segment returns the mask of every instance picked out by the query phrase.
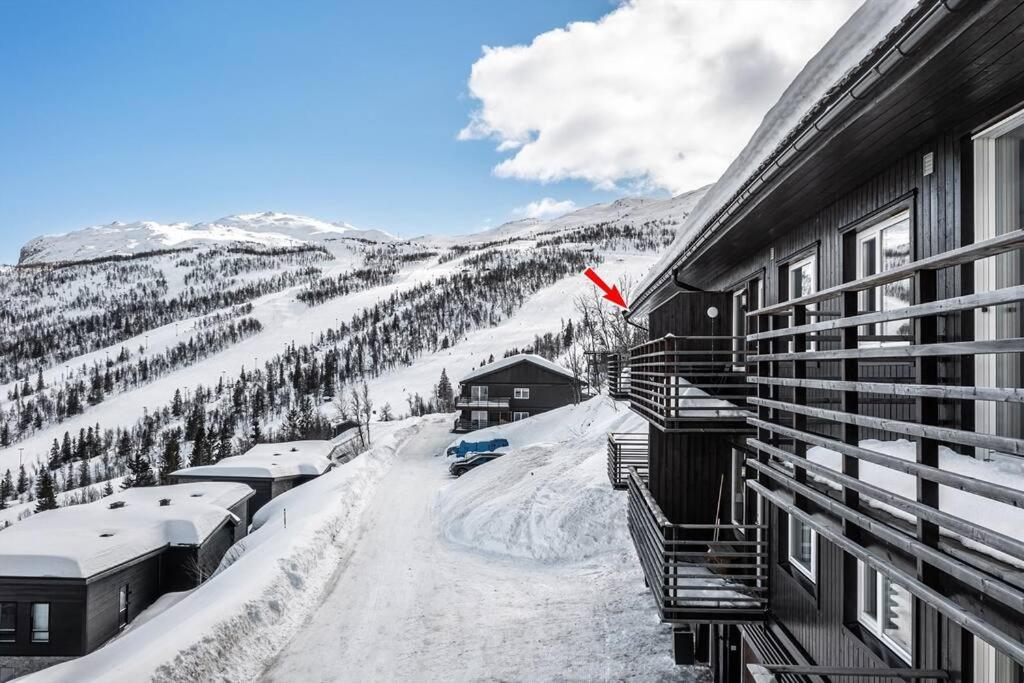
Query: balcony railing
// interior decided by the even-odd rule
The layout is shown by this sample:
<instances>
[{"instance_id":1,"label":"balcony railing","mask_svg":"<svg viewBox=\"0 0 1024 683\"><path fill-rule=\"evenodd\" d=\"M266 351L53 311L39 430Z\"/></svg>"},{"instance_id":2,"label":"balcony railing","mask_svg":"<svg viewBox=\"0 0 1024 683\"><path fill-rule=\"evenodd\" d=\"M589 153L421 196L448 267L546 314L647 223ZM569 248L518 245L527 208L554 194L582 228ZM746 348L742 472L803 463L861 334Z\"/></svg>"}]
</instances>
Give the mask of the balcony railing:
<instances>
[{"instance_id":1,"label":"balcony railing","mask_svg":"<svg viewBox=\"0 0 1024 683\"><path fill-rule=\"evenodd\" d=\"M462 397L456 399L456 408L491 409L509 409L510 405L510 398L481 399Z\"/></svg>"},{"instance_id":2,"label":"balcony railing","mask_svg":"<svg viewBox=\"0 0 1024 683\"><path fill-rule=\"evenodd\" d=\"M631 374L628 356L621 354L613 353L608 358L607 365L609 396L614 399L621 400L628 400L630 395L630 378Z\"/></svg>"},{"instance_id":3,"label":"balcony railing","mask_svg":"<svg viewBox=\"0 0 1024 683\"><path fill-rule=\"evenodd\" d=\"M760 495L946 617L1020 662L1024 662L1020 624L1024 623L1024 586L1019 579L1024 560L1024 478L1021 474L1024 390L1019 383L1023 348L1019 308L1024 296L1018 265L1024 242L1024 230L1015 231L895 267L883 272L751 312L754 373L756 415L749 421L758 434L747 442L759 455L746 463L758 479L747 484ZM872 337L878 329L912 333L910 343L877 343ZM912 367L895 378L878 376L878 367L891 367L896 360ZM884 302L885 310L858 310L871 300ZM830 396L831 408L809 400L814 394ZM898 413L884 403L910 399Z\"/></svg>"},{"instance_id":4,"label":"balcony railing","mask_svg":"<svg viewBox=\"0 0 1024 683\"><path fill-rule=\"evenodd\" d=\"M454 421L453 428L453 432L465 432L472 431L500 425L506 424L510 421L497 419L487 420L467 420L458 418Z\"/></svg>"},{"instance_id":5,"label":"balcony railing","mask_svg":"<svg viewBox=\"0 0 1024 683\"><path fill-rule=\"evenodd\" d=\"M749 623L765 620L768 604L768 528L762 525L710 524L674 524L669 522L651 495L639 473L631 468L628 480L629 491L628 524L647 583L653 594L661 617L664 621L678 623Z\"/></svg>"},{"instance_id":6,"label":"balcony railing","mask_svg":"<svg viewBox=\"0 0 1024 683\"><path fill-rule=\"evenodd\" d=\"M617 489L625 489L628 485L628 474L630 468L634 468L643 480L647 480L649 469L649 439L647 433L608 433L608 471L609 479L613 487Z\"/></svg>"},{"instance_id":7,"label":"balcony railing","mask_svg":"<svg viewBox=\"0 0 1024 683\"><path fill-rule=\"evenodd\" d=\"M739 433L747 430L746 419L750 414L746 409L746 398L754 392L751 385L746 382L744 369L746 352L735 343L739 338L728 336L694 336L684 337L669 335L631 348L630 356L630 400L632 409L660 429L669 432L708 432Z\"/></svg>"}]
</instances>

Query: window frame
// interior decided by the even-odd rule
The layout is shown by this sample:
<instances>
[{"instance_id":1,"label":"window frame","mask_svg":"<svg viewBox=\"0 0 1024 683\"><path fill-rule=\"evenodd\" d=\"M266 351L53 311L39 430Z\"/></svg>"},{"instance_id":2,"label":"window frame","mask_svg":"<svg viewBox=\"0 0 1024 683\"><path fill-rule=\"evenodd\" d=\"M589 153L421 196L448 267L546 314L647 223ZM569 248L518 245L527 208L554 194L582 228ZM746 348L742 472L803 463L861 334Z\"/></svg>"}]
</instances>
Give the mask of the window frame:
<instances>
[{"instance_id":1,"label":"window frame","mask_svg":"<svg viewBox=\"0 0 1024 683\"><path fill-rule=\"evenodd\" d=\"M787 530L787 562L789 566L813 584L817 586L817 576L818 544L819 540L817 532L809 525L801 521L791 513L788 517ZM797 536L794 530L796 523L806 527L810 530L811 535L809 567L804 566L794 553L795 545L794 540Z\"/></svg>"},{"instance_id":2,"label":"window frame","mask_svg":"<svg viewBox=\"0 0 1024 683\"><path fill-rule=\"evenodd\" d=\"M913 261L914 256L913 223L910 208L903 208L898 211L880 219L856 231L854 242L855 277L859 280L874 274L885 272L883 265L883 234L885 230L907 222L908 232L909 260ZM868 310L865 301L869 290L861 290L858 294L858 313L862 313L889 310L884 307L884 285L870 289L876 303ZM865 267L863 245L872 239L875 243L873 253L875 261L875 273L865 273ZM874 348L909 345L909 341L893 340L889 341L873 340L863 340L858 342L859 347ZM885 323L871 323L859 327L861 335L879 335L879 326ZM913 305L913 299L907 305Z\"/></svg>"},{"instance_id":3,"label":"window frame","mask_svg":"<svg viewBox=\"0 0 1024 683\"><path fill-rule=\"evenodd\" d=\"M30 605L29 616L30 624L30 643L50 643L50 624L51 604L48 602L32 602ZM46 613L46 631L36 628L36 607L45 607ZM37 637L37 633L44 633L45 637Z\"/></svg>"},{"instance_id":4,"label":"window frame","mask_svg":"<svg viewBox=\"0 0 1024 683\"><path fill-rule=\"evenodd\" d=\"M819 291L818 262L818 256L817 249L794 258L783 264L785 271L787 294L786 301L796 299ZM795 292L792 286L792 273L796 268L808 267L811 278L811 291L806 294ZM807 342L807 351L817 351L817 340ZM795 346L794 339L789 339L788 348L790 353L794 352ZM811 304L806 307L808 311L816 311L817 304ZM809 316L809 322L817 320Z\"/></svg>"},{"instance_id":5,"label":"window frame","mask_svg":"<svg viewBox=\"0 0 1024 683\"><path fill-rule=\"evenodd\" d=\"M911 613L910 639L911 649L906 649L885 632L884 619L885 583L886 579L906 592L906 589L874 569L868 566L861 560L856 561L856 615L858 624L907 664L913 665L913 646L916 628L912 608ZM875 618L870 616L865 611L865 597L864 593L865 581L867 570L873 572L875 576L874 599Z\"/></svg>"},{"instance_id":6,"label":"window frame","mask_svg":"<svg viewBox=\"0 0 1024 683\"><path fill-rule=\"evenodd\" d=\"M470 397L471 401L485 401L489 400L489 385L471 385L470 390Z\"/></svg>"},{"instance_id":7,"label":"window frame","mask_svg":"<svg viewBox=\"0 0 1024 683\"><path fill-rule=\"evenodd\" d=\"M122 629L126 627L128 623L129 605L129 588L128 584L124 584L119 588L118 595L119 600L118 621L119 629Z\"/></svg>"},{"instance_id":8,"label":"window frame","mask_svg":"<svg viewBox=\"0 0 1024 683\"><path fill-rule=\"evenodd\" d=\"M514 411L512 414L512 421L514 422L529 418L530 414L525 411Z\"/></svg>"},{"instance_id":9,"label":"window frame","mask_svg":"<svg viewBox=\"0 0 1024 683\"><path fill-rule=\"evenodd\" d=\"M746 480L743 476L738 476L744 468L745 454L741 449L733 447L731 451L730 472L730 519L734 525L743 525L746 512L745 484L741 484L737 492L737 482ZM739 511L739 518L736 517L737 507ZM737 529L738 533L743 533L743 529Z\"/></svg>"},{"instance_id":10,"label":"window frame","mask_svg":"<svg viewBox=\"0 0 1024 683\"><path fill-rule=\"evenodd\" d=\"M4 601L0 603L0 614L2 614L2 608L5 606L13 606L13 626L9 629L4 629L0 628L0 643L17 643L18 603L15 601ZM9 637L4 636L9 633Z\"/></svg>"},{"instance_id":11,"label":"window frame","mask_svg":"<svg viewBox=\"0 0 1024 683\"><path fill-rule=\"evenodd\" d=\"M523 400L530 400L530 387L514 387L513 397L514 399Z\"/></svg>"}]
</instances>

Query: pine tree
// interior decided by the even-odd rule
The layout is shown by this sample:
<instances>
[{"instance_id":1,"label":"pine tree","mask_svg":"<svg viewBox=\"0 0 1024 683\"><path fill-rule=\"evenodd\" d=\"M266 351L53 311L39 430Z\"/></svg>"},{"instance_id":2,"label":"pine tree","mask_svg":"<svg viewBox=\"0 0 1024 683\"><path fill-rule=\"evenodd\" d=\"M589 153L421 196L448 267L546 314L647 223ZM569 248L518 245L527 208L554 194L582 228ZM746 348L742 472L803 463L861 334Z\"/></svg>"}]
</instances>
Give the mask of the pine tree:
<instances>
[{"instance_id":1,"label":"pine tree","mask_svg":"<svg viewBox=\"0 0 1024 683\"><path fill-rule=\"evenodd\" d=\"M56 509L58 506L55 495L53 479L48 469L43 468L38 477L36 484L35 493L36 502L35 513Z\"/></svg>"},{"instance_id":2,"label":"pine tree","mask_svg":"<svg viewBox=\"0 0 1024 683\"><path fill-rule=\"evenodd\" d=\"M16 491L19 496L25 493L28 489L28 480L24 465L20 465L16 488Z\"/></svg>"},{"instance_id":3,"label":"pine tree","mask_svg":"<svg viewBox=\"0 0 1024 683\"><path fill-rule=\"evenodd\" d=\"M73 452L72 445L69 433L65 430L60 448L60 460L64 463L69 462L73 456Z\"/></svg>"},{"instance_id":4,"label":"pine tree","mask_svg":"<svg viewBox=\"0 0 1024 683\"><path fill-rule=\"evenodd\" d=\"M92 473L88 460L83 460L80 464L78 477L79 485L83 487L92 484Z\"/></svg>"},{"instance_id":5,"label":"pine tree","mask_svg":"<svg viewBox=\"0 0 1024 683\"><path fill-rule=\"evenodd\" d=\"M107 479L105 485L102 491L102 494L104 497L112 495L114 493L112 485L111 480Z\"/></svg>"},{"instance_id":6,"label":"pine tree","mask_svg":"<svg viewBox=\"0 0 1024 683\"><path fill-rule=\"evenodd\" d=\"M455 397L452 385L446 373L446 369L442 369L441 376L436 388L436 396L438 403L439 410L442 412L451 412L454 408Z\"/></svg>"},{"instance_id":7,"label":"pine tree","mask_svg":"<svg viewBox=\"0 0 1024 683\"><path fill-rule=\"evenodd\" d=\"M181 463L180 444L177 433L173 433L166 440L163 454L160 462L159 473L159 479L162 484L166 484L169 479L169 475L181 468Z\"/></svg>"},{"instance_id":8,"label":"pine tree","mask_svg":"<svg viewBox=\"0 0 1024 683\"><path fill-rule=\"evenodd\" d=\"M218 439L216 457L216 462L232 455L232 444L231 440L233 435L233 429L226 418L221 423L218 435Z\"/></svg>"},{"instance_id":9,"label":"pine tree","mask_svg":"<svg viewBox=\"0 0 1024 683\"><path fill-rule=\"evenodd\" d=\"M116 450L116 456L119 463L126 463L131 457L134 449L130 435L127 431L122 431L118 439Z\"/></svg>"},{"instance_id":10,"label":"pine tree","mask_svg":"<svg viewBox=\"0 0 1024 683\"><path fill-rule=\"evenodd\" d=\"M254 413L251 419L251 427L250 438L253 444L261 443L262 439L262 436L260 424L260 419L258 414Z\"/></svg>"},{"instance_id":11,"label":"pine tree","mask_svg":"<svg viewBox=\"0 0 1024 683\"><path fill-rule=\"evenodd\" d=\"M210 464L210 451L204 422L201 422L196 431L193 441L193 445L190 463L191 466L198 466Z\"/></svg>"},{"instance_id":12,"label":"pine tree","mask_svg":"<svg viewBox=\"0 0 1024 683\"><path fill-rule=\"evenodd\" d=\"M129 473L122 482L121 489L126 489L134 487L147 487L156 485L150 462L140 449L132 456L127 465Z\"/></svg>"},{"instance_id":13,"label":"pine tree","mask_svg":"<svg viewBox=\"0 0 1024 683\"><path fill-rule=\"evenodd\" d=\"M60 447L56 438L52 441L48 463L48 470L55 470L61 468L61 460Z\"/></svg>"},{"instance_id":14,"label":"pine tree","mask_svg":"<svg viewBox=\"0 0 1024 683\"><path fill-rule=\"evenodd\" d=\"M42 370L40 367L37 374L36 387L37 392L44 390L45 386L43 378Z\"/></svg>"},{"instance_id":15,"label":"pine tree","mask_svg":"<svg viewBox=\"0 0 1024 683\"><path fill-rule=\"evenodd\" d=\"M181 394L180 389L176 389L172 401L172 407L171 412L174 417L180 417L183 411L182 398Z\"/></svg>"}]
</instances>

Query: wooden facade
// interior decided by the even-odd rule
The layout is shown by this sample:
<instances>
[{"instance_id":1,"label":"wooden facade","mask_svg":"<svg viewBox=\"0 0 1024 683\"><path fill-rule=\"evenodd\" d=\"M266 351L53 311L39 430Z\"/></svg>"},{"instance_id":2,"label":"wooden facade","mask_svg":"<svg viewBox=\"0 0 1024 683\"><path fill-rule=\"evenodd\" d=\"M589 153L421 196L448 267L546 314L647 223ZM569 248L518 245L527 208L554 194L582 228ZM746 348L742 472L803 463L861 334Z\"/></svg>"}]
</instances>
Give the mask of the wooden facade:
<instances>
[{"instance_id":1,"label":"wooden facade","mask_svg":"<svg viewBox=\"0 0 1024 683\"><path fill-rule=\"evenodd\" d=\"M566 372L557 372L526 357L521 360L488 372L479 372L469 378L461 381L455 404L460 413L453 426L453 431L460 432L470 431L522 419L573 403L577 399L579 382Z\"/></svg>"},{"instance_id":2,"label":"wooden facade","mask_svg":"<svg viewBox=\"0 0 1024 683\"><path fill-rule=\"evenodd\" d=\"M1013 521L1024 506L1021 482L1000 474L1024 467L1022 355L1024 334L1016 309L1024 299L1024 205L1021 201L1024 133L1006 140L1012 163L991 163L986 130L1024 109L1024 6L1014 2L922 3L814 113L825 118L875 68L870 98L861 94L820 126L812 117L777 152L770 181L760 176L734 197L728 212L715 214L663 276L639 296L630 317L648 327L652 344L666 338L708 336L707 298L746 303L747 310L717 335L744 335L742 369L755 395L746 400L752 413L734 437L666 432L672 418L665 404L638 402L651 425L649 482L639 477L630 505L648 493L674 524L713 524L722 537L750 540L744 526L764 527L767 603L764 618L734 619L741 601L722 601L707 615L680 613L667 620L687 629L700 659L712 665L717 680L751 680L748 664L759 664L786 680L905 680L946 678L991 683L1018 683L1024 675L1024 541ZM738 451L740 482L733 506L712 495L714 477L735 476ZM634 531L642 566L651 541ZM660 369L687 382L685 367L664 365ZM659 609L673 588L655 587ZM992 212L1008 204L994 230ZM996 178L994 190L981 176Z\"/></svg>"}]
</instances>

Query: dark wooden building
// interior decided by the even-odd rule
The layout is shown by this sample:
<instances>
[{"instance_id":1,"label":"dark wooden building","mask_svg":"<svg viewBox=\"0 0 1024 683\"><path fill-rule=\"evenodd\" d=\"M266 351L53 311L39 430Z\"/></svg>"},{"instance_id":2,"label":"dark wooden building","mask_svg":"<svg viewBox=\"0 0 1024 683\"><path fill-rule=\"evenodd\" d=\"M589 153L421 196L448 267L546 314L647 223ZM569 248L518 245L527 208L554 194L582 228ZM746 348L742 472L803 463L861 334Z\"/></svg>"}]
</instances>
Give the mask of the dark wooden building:
<instances>
[{"instance_id":1,"label":"dark wooden building","mask_svg":"<svg viewBox=\"0 0 1024 683\"><path fill-rule=\"evenodd\" d=\"M465 432L527 418L572 403L578 399L582 382L567 369L539 356L531 354L518 354L494 362L477 369L461 379L456 406L460 413L453 426L454 432Z\"/></svg>"},{"instance_id":2,"label":"dark wooden building","mask_svg":"<svg viewBox=\"0 0 1024 683\"><path fill-rule=\"evenodd\" d=\"M93 651L114 636L164 593L193 588L213 573L230 547L246 534L247 505L254 492L246 486L229 483L204 483L130 489L92 503L38 513L0 533L0 666L19 675Z\"/></svg>"},{"instance_id":3,"label":"dark wooden building","mask_svg":"<svg viewBox=\"0 0 1024 683\"><path fill-rule=\"evenodd\" d=\"M323 440L306 440L302 441L258 444L241 455L228 457L210 465L185 468L172 473L169 478L173 483L203 482L207 481L234 482L245 484L255 492L249 504L246 523L251 524L254 513L276 497L323 474L333 467L332 457L337 446L336 442Z\"/></svg>"},{"instance_id":4,"label":"dark wooden building","mask_svg":"<svg viewBox=\"0 0 1024 683\"><path fill-rule=\"evenodd\" d=\"M769 115L742 154L686 221L687 240L674 246L666 268L649 276L637 291L629 320L648 329L649 341L631 350L631 406L649 422L649 472L629 475L629 523L645 575L663 619L676 627L677 660L707 662L721 681L752 680L752 672L789 680L956 680L983 683L1021 683L1024 660L1024 335L1024 115L1024 5L1017 2L924 0L909 8L898 3L868 3L805 70L774 112L801 109L794 98L815 88L839 46L861 60L825 84L799 120ZM708 415L702 392L748 412ZM876 35L864 31L865 16L880 25Z\"/></svg>"}]
</instances>

